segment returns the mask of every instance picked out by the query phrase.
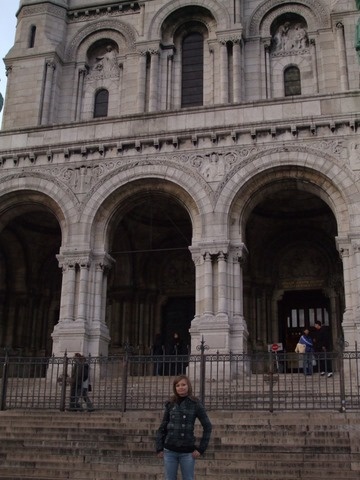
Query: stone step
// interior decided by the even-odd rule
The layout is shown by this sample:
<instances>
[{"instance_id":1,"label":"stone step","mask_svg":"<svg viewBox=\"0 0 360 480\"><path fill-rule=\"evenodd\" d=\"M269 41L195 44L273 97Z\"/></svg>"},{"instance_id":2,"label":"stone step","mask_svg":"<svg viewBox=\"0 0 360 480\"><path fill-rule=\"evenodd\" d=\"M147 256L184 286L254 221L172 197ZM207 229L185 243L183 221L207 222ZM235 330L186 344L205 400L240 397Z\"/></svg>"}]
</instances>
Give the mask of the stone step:
<instances>
[{"instance_id":1,"label":"stone step","mask_svg":"<svg viewBox=\"0 0 360 480\"><path fill-rule=\"evenodd\" d=\"M90 413L66 412L10 411L0 412L0 479L6 480L86 480L120 479L143 480L163 480L162 463L154 454L154 437L163 412L159 410L154 412L98 412ZM358 480L360 475L360 419L356 412L277 412L272 414L265 412L216 411L209 413L214 427L211 441L206 455L196 463L196 480L280 480L300 479L315 480Z\"/></svg>"}]
</instances>

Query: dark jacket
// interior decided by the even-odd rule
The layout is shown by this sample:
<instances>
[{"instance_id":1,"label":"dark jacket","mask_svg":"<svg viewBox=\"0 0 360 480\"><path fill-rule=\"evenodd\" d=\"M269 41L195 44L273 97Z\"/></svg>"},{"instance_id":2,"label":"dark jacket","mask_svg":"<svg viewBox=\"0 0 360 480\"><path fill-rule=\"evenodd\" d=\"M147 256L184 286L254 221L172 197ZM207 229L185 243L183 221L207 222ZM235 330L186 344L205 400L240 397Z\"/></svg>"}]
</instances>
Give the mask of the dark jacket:
<instances>
[{"instance_id":1,"label":"dark jacket","mask_svg":"<svg viewBox=\"0 0 360 480\"><path fill-rule=\"evenodd\" d=\"M319 330L315 331L315 336L314 340L315 340L314 346L316 351L318 352L325 351L331 351L332 347L331 346L331 337L330 330L328 326L323 325Z\"/></svg>"},{"instance_id":2,"label":"dark jacket","mask_svg":"<svg viewBox=\"0 0 360 480\"><path fill-rule=\"evenodd\" d=\"M193 452L196 448L202 455L205 451L209 442L212 429L212 426L205 409L201 402L194 398L188 397L180 403L166 402L165 409L161 424L157 432L156 441L156 451L159 452L165 448L180 452ZM199 446L195 446L194 425L197 417L203 428L203 434Z\"/></svg>"}]
</instances>

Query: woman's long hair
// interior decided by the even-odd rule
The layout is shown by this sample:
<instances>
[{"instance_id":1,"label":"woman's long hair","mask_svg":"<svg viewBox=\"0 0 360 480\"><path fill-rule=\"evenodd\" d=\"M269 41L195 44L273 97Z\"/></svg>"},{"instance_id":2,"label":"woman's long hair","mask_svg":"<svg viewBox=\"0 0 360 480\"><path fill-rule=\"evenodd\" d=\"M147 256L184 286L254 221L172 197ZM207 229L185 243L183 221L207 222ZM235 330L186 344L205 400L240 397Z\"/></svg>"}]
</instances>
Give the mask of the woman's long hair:
<instances>
[{"instance_id":1,"label":"woman's long hair","mask_svg":"<svg viewBox=\"0 0 360 480\"><path fill-rule=\"evenodd\" d=\"M185 375L180 375L176 377L175 377L173 381L173 395L170 400L171 403L178 403L178 401L182 398L177 394L176 387L176 386L180 381L185 380L187 384L188 388L188 397L194 400L196 400L196 399L193 395L193 390L192 385L189 378Z\"/></svg>"}]
</instances>

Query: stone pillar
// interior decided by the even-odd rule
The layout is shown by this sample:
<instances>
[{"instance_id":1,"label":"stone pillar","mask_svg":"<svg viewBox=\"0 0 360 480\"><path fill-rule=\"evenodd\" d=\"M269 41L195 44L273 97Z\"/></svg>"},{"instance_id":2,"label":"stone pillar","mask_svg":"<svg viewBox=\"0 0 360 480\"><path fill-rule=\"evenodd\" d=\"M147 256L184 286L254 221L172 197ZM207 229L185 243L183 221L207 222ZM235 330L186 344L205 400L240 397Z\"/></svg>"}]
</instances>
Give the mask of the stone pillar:
<instances>
[{"instance_id":1,"label":"stone pillar","mask_svg":"<svg viewBox=\"0 0 360 480\"><path fill-rule=\"evenodd\" d=\"M245 263L248 253L247 249L245 245L231 248L231 255L233 267L233 280L232 284L233 294L232 317L230 320L230 325L231 329L230 334L230 348L233 353L243 353L247 351L247 347L248 331L246 322L244 318L243 301L244 294L243 289L243 264Z\"/></svg>"},{"instance_id":2,"label":"stone pillar","mask_svg":"<svg viewBox=\"0 0 360 480\"><path fill-rule=\"evenodd\" d=\"M75 120L77 121L81 120L82 107L82 103L84 86L85 77L87 74L87 70L84 66L78 70L78 81L77 90L76 103Z\"/></svg>"},{"instance_id":3,"label":"stone pillar","mask_svg":"<svg viewBox=\"0 0 360 480\"><path fill-rule=\"evenodd\" d=\"M220 252L217 259L218 265L218 305L217 314L228 314L227 295L227 266L226 257L224 253Z\"/></svg>"},{"instance_id":4,"label":"stone pillar","mask_svg":"<svg viewBox=\"0 0 360 480\"><path fill-rule=\"evenodd\" d=\"M154 112L158 110L158 99L159 77L159 50L150 50L150 73L149 96L149 111Z\"/></svg>"},{"instance_id":5,"label":"stone pillar","mask_svg":"<svg viewBox=\"0 0 360 480\"><path fill-rule=\"evenodd\" d=\"M227 44L226 40L221 40L220 43L220 80L221 84L220 87L221 99L221 103L228 103L229 99L229 78L228 59Z\"/></svg>"},{"instance_id":6,"label":"stone pillar","mask_svg":"<svg viewBox=\"0 0 360 480\"><path fill-rule=\"evenodd\" d=\"M79 264L79 284L78 303L78 307L77 312L76 321L83 321L85 324L87 321L87 314L88 286L89 266L89 262L86 260L81 260Z\"/></svg>"},{"instance_id":7,"label":"stone pillar","mask_svg":"<svg viewBox=\"0 0 360 480\"><path fill-rule=\"evenodd\" d=\"M235 104L241 102L242 98L241 92L242 88L242 54L241 50L242 48L241 43L241 39L233 41L233 100Z\"/></svg>"},{"instance_id":8,"label":"stone pillar","mask_svg":"<svg viewBox=\"0 0 360 480\"><path fill-rule=\"evenodd\" d=\"M101 323L102 319L103 292L104 269L104 265L100 262L95 265L95 281L94 304L94 323Z\"/></svg>"},{"instance_id":9,"label":"stone pillar","mask_svg":"<svg viewBox=\"0 0 360 480\"><path fill-rule=\"evenodd\" d=\"M264 67L265 89L265 98L269 100L272 96L271 87L271 71L270 50L270 44L265 44L264 47Z\"/></svg>"},{"instance_id":10,"label":"stone pillar","mask_svg":"<svg viewBox=\"0 0 360 480\"><path fill-rule=\"evenodd\" d=\"M166 107L165 105L166 110L171 110L173 102L172 96L173 88L173 70L174 54L174 50L172 49L168 54L166 58L167 63L166 66Z\"/></svg>"},{"instance_id":11,"label":"stone pillar","mask_svg":"<svg viewBox=\"0 0 360 480\"><path fill-rule=\"evenodd\" d=\"M206 252L204 255L204 314L213 314L213 278L212 259L210 253Z\"/></svg>"},{"instance_id":12,"label":"stone pillar","mask_svg":"<svg viewBox=\"0 0 360 480\"><path fill-rule=\"evenodd\" d=\"M147 56L147 52L143 51L139 53L138 77L138 84L137 113L141 113L145 112L146 90L146 72Z\"/></svg>"},{"instance_id":13,"label":"stone pillar","mask_svg":"<svg viewBox=\"0 0 360 480\"><path fill-rule=\"evenodd\" d=\"M360 19L359 19L356 26L356 42L355 46L358 56L359 62L360 60Z\"/></svg>"},{"instance_id":14,"label":"stone pillar","mask_svg":"<svg viewBox=\"0 0 360 480\"><path fill-rule=\"evenodd\" d=\"M342 323L344 334L344 338L348 345L348 350L354 350L355 346L356 336L354 318L354 310L352 290L351 261L350 253L351 251L351 245L346 241L338 241L338 248L343 264L344 283L345 301L345 311L343 317L343 323Z\"/></svg>"},{"instance_id":15,"label":"stone pillar","mask_svg":"<svg viewBox=\"0 0 360 480\"><path fill-rule=\"evenodd\" d=\"M340 77L340 81L341 91L345 91L349 90L349 83L347 63L346 54L346 49L344 31L344 27L342 22L337 22L336 27L336 37L338 53L339 63Z\"/></svg>"},{"instance_id":16,"label":"stone pillar","mask_svg":"<svg viewBox=\"0 0 360 480\"><path fill-rule=\"evenodd\" d=\"M315 93L319 93L319 79L318 74L317 59L316 44L315 39L310 39L310 43L309 41L310 47L313 74L316 88Z\"/></svg>"},{"instance_id":17,"label":"stone pillar","mask_svg":"<svg viewBox=\"0 0 360 480\"><path fill-rule=\"evenodd\" d=\"M75 314L74 310L75 300L76 278L76 267L75 263L62 263L62 273L63 277L62 282L62 286L60 310L60 322L71 322L75 320Z\"/></svg>"},{"instance_id":18,"label":"stone pillar","mask_svg":"<svg viewBox=\"0 0 360 480\"><path fill-rule=\"evenodd\" d=\"M242 0L234 0L234 23L240 23L241 21L241 4Z\"/></svg>"},{"instance_id":19,"label":"stone pillar","mask_svg":"<svg viewBox=\"0 0 360 480\"><path fill-rule=\"evenodd\" d=\"M70 253L58 255L59 265L65 266L61 301L60 322L56 325L52 334L53 340L53 352L55 356L62 356L66 351L71 355L76 352L94 355L107 355L110 337L108 329L105 323L106 285L103 267L110 265L113 260L110 256L104 254L101 261L89 251L82 254ZM77 308L75 313L75 305Z\"/></svg>"},{"instance_id":20,"label":"stone pillar","mask_svg":"<svg viewBox=\"0 0 360 480\"><path fill-rule=\"evenodd\" d=\"M42 106L41 119L40 121L41 125L46 125L51 121L52 105L52 99L54 79L54 74L56 66L54 61L46 61L45 80L43 95L42 102Z\"/></svg>"}]
</instances>

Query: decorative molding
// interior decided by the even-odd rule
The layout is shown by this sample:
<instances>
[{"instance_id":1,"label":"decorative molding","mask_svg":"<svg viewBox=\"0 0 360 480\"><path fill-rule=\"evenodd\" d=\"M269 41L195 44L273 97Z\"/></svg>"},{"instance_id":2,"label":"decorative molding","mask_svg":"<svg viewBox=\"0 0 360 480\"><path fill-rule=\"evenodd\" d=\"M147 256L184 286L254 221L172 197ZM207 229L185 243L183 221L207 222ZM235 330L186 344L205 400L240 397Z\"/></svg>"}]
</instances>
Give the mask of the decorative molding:
<instances>
[{"instance_id":1,"label":"decorative molding","mask_svg":"<svg viewBox=\"0 0 360 480\"><path fill-rule=\"evenodd\" d=\"M82 43L87 39L87 43L88 47L98 39L102 37L111 39L116 41L113 37L109 37L108 33L102 34L103 31L108 30L113 30L122 36L127 42L130 51L135 51L135 47L136 35L134 30L128 25L118 20L108 19L104 20L100 20L93 22L86 26L74 36L66 48L65 55L66 60L70 61L74 60L76 56L76 52ZM90 36L96 33L96 38Z\"/></svg>"},{"instance_id":2,"label":"decorative molding","mask_svg":"<svg viewBox=\"0 0 360 480\"><path fill-rule=\"evenodd\" d=\"M56 6L52 4L46 3L41 4L26 6L22 7L19 16L19 20L23 17L49 13L59 17L60 18L66 20L66 10L64 7Z\"/></svg>"},{"instance_id":3,"label":"decorative molding","mask_svg":"<svg viewBox=\"0 0 360 480\"><path fill-rule=\"evenodd\" d=\"M286 0L266 0L256 8L249 21L247 31L249 36L257 36L261 35L260 30L260 26L266 16L271 15L274 19L283 13L289 12L292 13L298 13L303 16L306 11L310 11L315 18L316 16L317 28L325 28L330 26L329 21L329 13L328 8L326 8L320 0L296 0L290 3ZM309 25L311 31L313 27Z\"/></svg>"},{"instance_id":4,"label":"decorative molding","mask_svg":"<svg viewBox=\"0 0 360 480\"><path fill-rule=\"evenodd\" d=\"M86 22L90 20L97 19L110 16L115 17L138 13L140 12L140 6L138 2L131 2L125 3L113 7L107 6L77 10L67 12L68 20L69 23L75 23Z\"/></svg>"}]
</instances>

